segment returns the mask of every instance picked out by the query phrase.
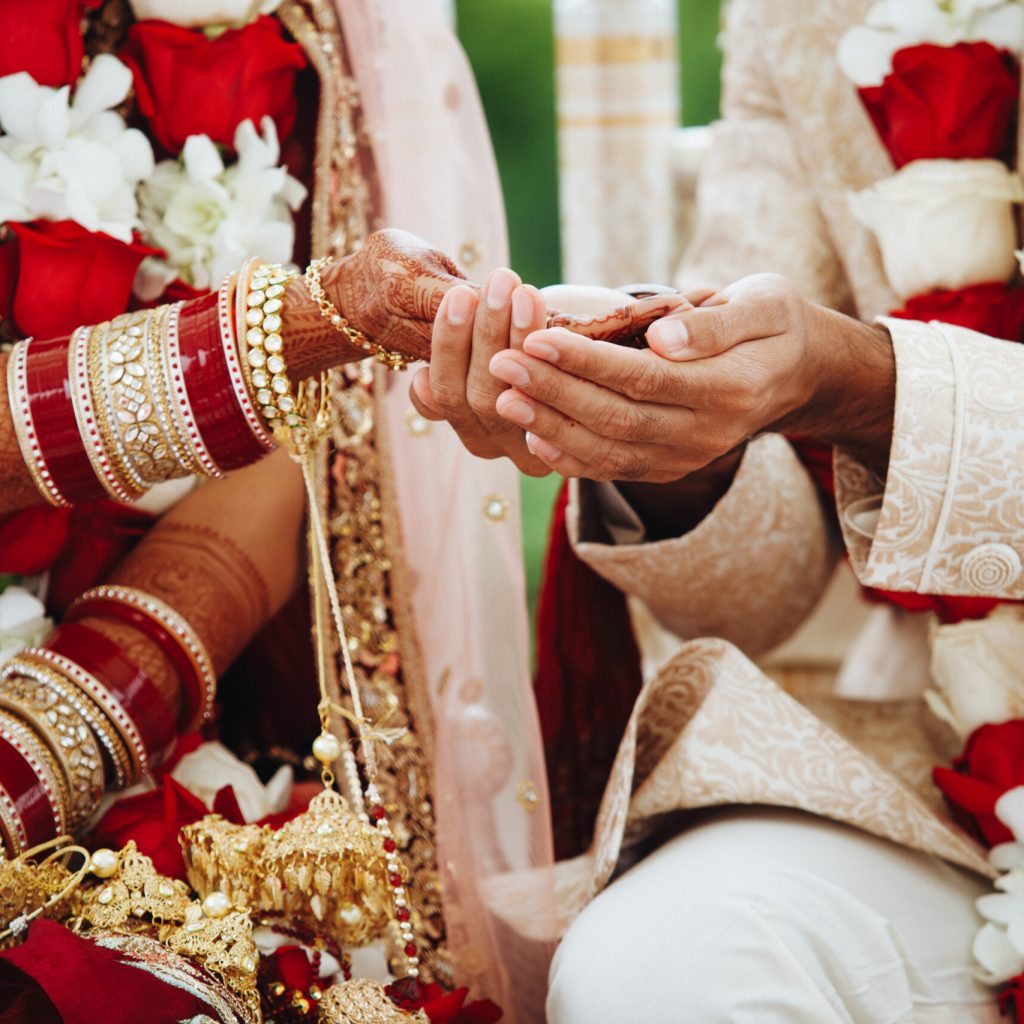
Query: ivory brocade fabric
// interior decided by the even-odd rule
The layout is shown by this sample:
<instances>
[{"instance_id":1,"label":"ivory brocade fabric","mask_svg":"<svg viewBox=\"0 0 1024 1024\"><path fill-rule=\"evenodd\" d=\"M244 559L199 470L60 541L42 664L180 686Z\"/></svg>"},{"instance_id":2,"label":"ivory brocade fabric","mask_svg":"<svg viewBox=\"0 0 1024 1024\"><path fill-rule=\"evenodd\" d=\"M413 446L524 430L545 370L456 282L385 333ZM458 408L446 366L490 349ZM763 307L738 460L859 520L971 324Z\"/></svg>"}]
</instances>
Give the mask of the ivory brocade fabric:
<instances>
[{"instance_id":1,"label":"ivory brocade fabric","mask_svg":"<svg viewBox=\"0 0 1024 1024\"><path fill-rule=\"evenodd\" d=\"M837 553L806 472L783 438L766 436L750 446L731 490L697 529L679 540L617 548L598 541L588 486L577 487L570 519L579 555L689 642L644 686L607 789L593 846L586 856L562 868L565 900L580 903L597 893L615 868L624 841L670 811L730 803L787 805L844 822L990 876L984 852L951 822L929 776L931 767L953 757L956 739L926 711L921 699L856 701L773 682L749 660L785 637L818 599ZM886 279L876 244L850 214L847 195L893 173L892 164L835 56L839 37L868 12L869 0L732 0L725 42L723 115L698 190L698 229L679 276L680 284L721 284L765 270L787 275L810 299L868 320L898 305ZM1024 598L1022 492L1024 485L1024 348L951 327L887 319L899 365L895 430L888 481L879 481L847 456L837 453L836 480L840 516L854 569L867 586L939 593Z\"/></svg>"}]
</instances>

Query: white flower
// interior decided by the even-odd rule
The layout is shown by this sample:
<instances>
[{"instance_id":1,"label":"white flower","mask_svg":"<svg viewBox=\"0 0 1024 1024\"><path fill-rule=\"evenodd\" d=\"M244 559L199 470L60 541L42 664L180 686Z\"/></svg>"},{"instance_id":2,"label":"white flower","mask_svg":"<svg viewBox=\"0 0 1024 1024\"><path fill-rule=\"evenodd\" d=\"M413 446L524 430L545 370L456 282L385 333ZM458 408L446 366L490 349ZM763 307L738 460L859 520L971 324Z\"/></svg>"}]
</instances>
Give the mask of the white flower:
<instances>
[{"instance_id":1,"label":"white flower","mask_svg":"<svg viewBox=\"0 0 1024 1024\"><path fill-rule=\"evenodd\" d=\"M294 775L290 767L282 766L265 786L252 768L241 761L229 750L220 743L209 741L182 758L171 772L173 778L192 792L212 809L217 791L230 784L247 823L252 822L284 809L290 795Z\"/></svg>"},{"instance_id":2,"label":"white flower","mask_svg":"<svg viewBox=\"0 0 1024 1024\"><path fill-rule=\"evenodd\" d=\"M135 186L153 171L154 160L151 145L142 132L129 128L113 109L125 99L133 81L130 70L113 55L98 55L71 98L69 87L55 89L39 85L23 71L0 79L0 221L28 221L36 219L73 220L89 231L101 231L130 243L133 229L139 226Z\"/></svg>"},{"instance_id":3,"label":"white flower","mask_svg":"<svg viewBox=\"0 0 1024 1024\"><path fill-rule=\"evenodd\" d=\"M258 256L269 262L289 263L294 247L294 226L292 214L305 201L306 189L278 165L280 153L274 121L264 117L261 137L250 120L239 124L234 138L238 161L226 169L216 145L205 135L192 136L186 141L181 161L162 161L139 192L142 219L151 242L165 250L171 266L186 281L198 288L211 288L250 257Z\"/></svg>"},{"instance_id":4,"label":"white flower","mask_svg":"<svg viewBox=\"0 0 1024 1024\"><path fill-rule=\"evenodd\" d=\"M877 235L890 284L902 300L937 289L958 289L981 283L1008 280L1015 268L1016 228L1012 205L1024 200L1024 189L1019 178L997 160L918 160L904 166L895 175L851 196L851 208L857 219Z\"/></svg>"},{"instance_id":5,"label":"white flower","mask_svg":"<svg viewBox=\"0 0 1024 1024\"><path fill-rule=\"evenodd\" d=\"M5 661L27 647L38 645L52 628L52 621L47 618L45 607L41 601L20 585L6 587L0 595L0 662Z\"/></svg>"},{"instance_id":6,"label":"white flower","mask_svg":"<svg viewBox=\"0 0 1024 1024\"><path fill-rule=\"evenodd\" d=\"M129 0L136 20L159 19L189 28L211 25L243 25L253 20L259 15L272 13L280 4L282 0Z\"/></svg>"},{"instance_id":7,"label":"white flower","mask_svg":"<svg viewBox=\"0 0 1024 1024\"><path fill-rule=\"evenodd\" d=\"M848 30L839 41L837 60L845 75L860 87L878 85L891 70L893 56L899 49L923 43L950 45L960 42L987 41L1000 48L1018 52L1024 40L1024 5L1018 0L879 0L870 9L864 23Z\"/></svg>"},{"instance_id":8,"label":"white flower","mask_svg":"<svg viewBox=\"0 0 1024 1024\"><path fill-rule=\"evenodd\" d=\"M937 689L925 694L931 709L964 739L982 724L1003 722L1016 718L1024 718L1024 618L1017 609L1005 606L997 609L985 619L937 627L932 634L931 673Z\"/></svg>"}]
</instances>

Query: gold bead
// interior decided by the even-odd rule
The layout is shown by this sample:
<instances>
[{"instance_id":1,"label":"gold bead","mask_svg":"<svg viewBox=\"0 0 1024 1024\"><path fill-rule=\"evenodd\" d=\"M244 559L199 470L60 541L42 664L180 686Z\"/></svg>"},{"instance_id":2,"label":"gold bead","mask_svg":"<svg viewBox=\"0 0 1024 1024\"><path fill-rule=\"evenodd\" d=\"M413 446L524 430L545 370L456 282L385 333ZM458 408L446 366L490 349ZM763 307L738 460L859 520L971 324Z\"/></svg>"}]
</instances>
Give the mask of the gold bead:
<instances>
[{"instance_id":1,"label":"gold bead","mask_svg":"<svg viewBox=\"0 0 1024 1024\"><path fill-rule=\"evenodd\" d=\"M90 861L90 872L99 878L106 879L111 877L118 871L119 857L117 853L111 849L101 848L93 852Z\"/></svg>"},{"instance_id":2,"label":"gold bead","mask_svg":"<svg viewBox=\"0 0 1024 1024\"><path fill-rule=\"evenodd\" d=\"M313 744L312 750L315 758L323 764L329 765L336 761L341 755L341 745L339 739L329 732L322 732L316 739Z\"/></svg>"}]
</instances>

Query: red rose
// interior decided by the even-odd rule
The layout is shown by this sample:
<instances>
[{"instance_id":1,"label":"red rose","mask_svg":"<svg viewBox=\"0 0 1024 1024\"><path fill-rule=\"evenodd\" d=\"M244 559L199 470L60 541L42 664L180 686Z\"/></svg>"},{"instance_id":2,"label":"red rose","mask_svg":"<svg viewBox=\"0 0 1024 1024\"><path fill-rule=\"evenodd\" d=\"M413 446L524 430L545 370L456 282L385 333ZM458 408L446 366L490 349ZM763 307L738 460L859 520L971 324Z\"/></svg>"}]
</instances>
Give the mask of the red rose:
<instances>
[{"instance_id":1,"label":"red rose","mask_svg":"<svg viewBox=\"0 0 1024 1024\"><path fill-rule=\"evenodd\" d=\"M1024 718L997 724L986 724L975 730L968 739L963 754L953 762L953 768L937 767L933 770L934 781L949 802L958 821L990 846L1013 840L1011 832L995 815L994 810L997 799L1010 789L1024 784Z\"/></svg>"},{"instance_id":2,"label":"red rose","mask_svg":"<svg viewBox=\"0 0 1024 1024\"><path fill-rule=\"evenodd\" d=\"M1018 975L1007 982L1001 989L999 996L998 1003L1001 1015L1007 1016L1018 1024L1024 1024L1024 975Z\"/></svg>"},{"instance_id":3,"label":"red rose","mask_svg":"<svg viewBox=\"0 0 1024 1024\"><path fill-rule=\"evenodd\" d=\"M911 298L903 308L890 314L894 317L927 322L934 320L971 329L1001 340L1020 341L1024 336L1024 289L1012 287L1000 282L977 284L960 290L942 290Z\"/></svg>"},{"instance_id":4,"label":"red rose","mask_svg":"<svg viewBox=\"0 0 1024 1024\"><path fill-rule=\"evenodd\" d=\"M388 986L385 991L395 1006L412 1013L422 1010L433 1024L496 1024L503 1016L503 1011L491 1000L479 1000L466 1004L468 988L461 988L448 992L438 983L426 984L415 978L404 978Z\"/></svg>"},{"instance_id":5,"label":"red rose","mask_svg":"<svg viewBox=\"0 0 1024 1024\"><path fill-rule=\"evenodd\" d=\"M239 29L230 30L211 40L202 33L161 21L147 20L132 25L120 56L133 70L138 108L147 119L154 137L168 152L179 153L189 135L205 134L217 143L233 149L235 130L242 121L252 119L258 129L262 118L269 115L275 122L280 140L288 138L296 116L295 75L306 63L300 46L285 41L278 21L266 15Z\"/></svg>"},{"instance_id":6,"label":"red rose","mask_svg":"<svg viewBox=\"0 0 1024 1024\"><path fill-rule=\"evenodd\" d=\"M132 284L140 262L146 255L159 255L160 251L138 243L124 243L103 233L90 232L72 221L35 221L8 225L17 240L17 267L13 301L13 319L16 331L22 335L49 338L68 334L80 325L99 323L123 312L128 308Z\"/></svg>"},{"instance_id":7,"label":"red rose","mask_svg":"<svg viewBox=\"0 0 1024 1024\"><path fill-rule=\"evenodd\" d=\"M90 848L105 847L119 849L130 840L134 840L139 850L152 859L156 870L163 875L186 880L185 866L178 838L181 829L207 815L208 811L204 802L167 775L156 789L118 801L103 816L89 837Z\"/></svg>"},{"instance_id":8,"label":"red rose","mask_svg":"<svg viewBox=\"0 0 1024 1024\"><path fill-rule=\"evenodd\" d=\"M893 56L893 68L881 85L858 90L876 128L898 168L916 159L971 159L994 158L1007 151L1012 135L1013 116L1019 93L1019 67L1014 59L986 42L972 42L946 47L927 43L902 49Z\"/></svg>"},{"instance_id":9,"label":"red rose","mask_svg":"<svg viewBox=\"0 0 1024 1024\"><path fill-rule=\"evenodd\" d=\"M58 87L74 83L81 72L84 53L81 20L86 11L100 6L103 0L33 0L27 4L10 1L0 5L0 77L26 71L39 84Z\"/></svg>"}]
</instances>

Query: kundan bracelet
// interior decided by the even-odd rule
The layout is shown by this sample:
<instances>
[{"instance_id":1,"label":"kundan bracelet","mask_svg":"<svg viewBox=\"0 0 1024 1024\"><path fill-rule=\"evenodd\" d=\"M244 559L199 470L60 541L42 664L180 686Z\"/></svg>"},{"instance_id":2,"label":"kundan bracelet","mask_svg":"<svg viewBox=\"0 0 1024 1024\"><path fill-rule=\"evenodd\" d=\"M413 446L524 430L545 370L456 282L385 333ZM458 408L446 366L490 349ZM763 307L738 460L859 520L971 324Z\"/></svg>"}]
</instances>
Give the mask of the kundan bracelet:
<instances>
[{"instance_id":1,"label":"kundan bracelet","mask_svg":"<svg viewBox=\"0 0 1024 1024\"><path fill-rule=\"evenodd\" d=\"M181 615L163 601L135 588L111 585L105 585L87 591L72 604L64 618L65 625L92 616L115 619L131 625L143 633L158 646L174 668L183 688L183 700L178 726L180 732L191 731L208 721L212 714L216 692L216 676L211 659L197 633Z\"/></svg>"},{"instance_id":2,"label":"kundan bracelet","mask_svg":"<svg viewBox=\"0 0 1024 1024\"><path fill-rule=\"evenodd\" d=\"M132 774L132 764L126 744L96 701L53 667L41 659L19 654L5 663L0 671L0 678L13 674L45 683L52 692L76 711L91 731L99 744L105 777L105 788L122 789L127 787Z\"/></svg>"},{"instance_id":3,"label":"kundan bracelet","mask_svg":"<svg viewBox=\"0 0 1024 1024\"><path fill-rule=\"evenodd\" d=\"M67 832L67 789L59 771L44 743L22 719L6 711L0 710L0 783L13 803L29 847Z\"/></svg>"},{"instance_id":4,"label":"kundan bracelet","mask_svg":"<svg viewBox=\"0 0 1024 1024\"><path fill-rule=\"evenodd\" d=\"M73 831L86 821L98 806L104 790L104 775L101 754L95 737L77 710L52 688L49 681L22 676L5 670L0 685L0 707L23 719L46 743L69 787L68 828Z\"/></svg>"}]
</instances>

